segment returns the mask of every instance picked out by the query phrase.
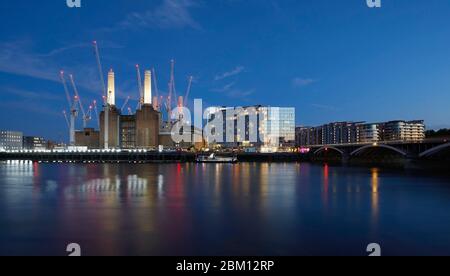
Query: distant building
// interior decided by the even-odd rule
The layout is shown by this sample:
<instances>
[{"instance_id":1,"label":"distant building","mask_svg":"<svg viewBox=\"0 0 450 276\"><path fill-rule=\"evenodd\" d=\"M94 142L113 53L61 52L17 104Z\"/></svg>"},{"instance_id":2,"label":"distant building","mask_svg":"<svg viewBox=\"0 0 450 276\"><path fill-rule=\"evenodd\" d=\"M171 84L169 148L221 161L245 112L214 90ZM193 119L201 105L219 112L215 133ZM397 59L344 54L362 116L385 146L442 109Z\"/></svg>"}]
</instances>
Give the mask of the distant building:
<instances>
[{"instance_id":1,"label":"distant building","mask_svg":"<svg viewBox=\"0 0 450 276\"><path fill-rule=\"evenodd\" d=\"M123 149L132 149L136 148L137 143L136 138L136 116L132 115L121 115L120 118L119 137L120 135L120 147Z\"/></svg>"},{"instance_id":2,"label":"distant building","mask_svg":"<svg viewBox=\"0 0 450 276\"><path fill-rule=\"evenodd\" d=\"M425 137L425 126L423 120L419 120L415 121L392 121L382 124L382 130L383 140L388 141L422 141Z\"/></svg>"},{"instance_id":3,"label":"distant building","mask_svg":"<svg viewBox=\"0 0 450 276\"><path fill-rule=\"evenodd\" d=\"M345 144L368 143L395 141L412 142L417 142L425 139L425 128L424 121L418 120L414 121L394 121L378 123L352 122L337 122L317 127L296 127L296 142L297 146L327 145L340 144Z\"/></svg>"},{"instance_id":4,"label":"distant building","mask_svg":"<svg viewBox=\"0 0 450 276\"><path fill-rule=\"evenodd\" d=\"M28 136L24 136L23 139L23 149L30 150L46 150L47 148L47 142L44 138L40 137Z\"/></svg>"},{"instance_id":5,"label":"distant building","mask_svg":"<svg viewBox=\"0 0 450 276\"><path fill-rule=\"evenodd\" d=\"M173 124L167 121L164 121L160 126L159 135L158 140L159 138L159 145L160 145L166 148L174 148L176 145L172 138L172 134L171 133L173 125Z\"/></svg>"},{"instance_id":6,"label":"distant building","mask_svg":"<svg viewBox=\"0 0 450 276\"><path fill-rule=\"evenodd\" d=\"M381 124L374 123L372 124L363 124L359 125L358 130L359 128L359 138L357 142L362 143L370 143L377 142L382 140L381 129Z\"/></svg>"},{"instance_id":7,"label":"distant building","mask_svg":"<svg viewBox=\"0 0 450 276\"><path fill-rule=\"evenodd\" d=\"M92 128L85 128L84 130L75 132L75 146L78 147L86 147L89 149L98 149L100 146L100 132Z\"/></svg>"},{"instance_id":8,"label":"distant building","mask_svg":"<svg viewBox=\"0 0 450 276\"><path fill-rule=\"evenodd\" d=\"M5 150L21 150L23 147L23 134L22 132L12 131L0 131L0 148L2 148Z\"/></svg>"},{"instance_id":9,"label":"distant building","mask_svg":"<svg viewBox=\"0 0 450 276\"><path fill-rule=\"evenodd\" d=\"M116 106L109 106L108 119L108 148L119 148L120 146L119 128L120 116L121 116L120 111ZM102 148L104 147L106 138L105 122L106 116L105 111L100 112L100 143Z\"/></svg>"},{"instance_id":10,"label":"distant building","mask_svg":"<svg viewBox=\"0 0 450 276\"><path fill-rule=\"evenodd\" d=\"M331 123L322 127L321 134L322 132L322 142L326 144L337 144L354 143L358 142L360 130L359 127L361 123L349 122L337 122L335 123Z\"/></svg>"},{"instance_id":11,"label":"distant building","mask_svg":"<svg viewBox=\"0 0 450 276\"><path fill-rule=\"evenodd\" d=\"M267 119L268 131L274 135L279 137L279 147L288 147L295 146L295 108L288 108L272 107L267 108L268 115Z\"/></svg>"},{"instance_id":12,"label":"distant building","mask_svg":"<svg viewBox=\"0 0 450 276\"><path fill-rule=\"evenodd\" d=\"M299 146L313 145L332 144L339 144L358 143L361 138L361 133L364 129L363 124L359 122L334 122L322 126L316 127L296 127L296 144Z\"/></svg>"},{"instance_id":13,"label":"distant building","mask_svg":"<svg viewBox=\"0 0 450 276\"><path fill-rule=\"evenodd\" d=\"M63 150L67 148L67 145L63 143L59 142L51 141L47 141L47 149L50 150Z\"/></svg>"},{"instance_id":14,"label":"distant building","mask_svg":"<svg viewBox=\"0 0 450 276\"><path fill-rule=\"evenodd\" d=\"M308 145L313 143L309 140L312 138L309 132L313 128L300 126L295 128L295 137L296 145Z\"/></svg>"},{"instance_id":15,"label":"distant building","mask_svg":"<svg viewBox=\"0 0 450 276\"><path fill-rule=\"evenodd\" d=\"M159 143L159 133L161 121L161 116L159 112L155 110L151 104L144 104L141 108L136 111L136 147L141 148L150 149L154 149L158 147Z\"/></svg>"},{"instance_id":16,"label":"distant building","mask_svg":"<svg viewBox=\"0 0 450 276\"><path fill-rule=\"evenodd\" d=\"M160 120L160 113L150 105L144 105L133 115L122 115L119 109L114 106L110 107L109 118L109 137L108 144L109 148L113 148L132 149L136 148L145 149L156 149L159 144ZM103 110L100 114L100 136L99 134L100 147L103 148L105 144L105 127L104 123L105 119L105 113Z\"/></svg>"},{"instance_id":17,"label":"distant building","mask_svg":"<svg viewBox=\"0 0 450 276\"><path fill-rule=\"evenodd\" d=\"M190 138L189 136L190 141L181 141L180 143L176 143L172 138L172 128L176 122L163 122L160 129L159 136L159 145L160 145L166 148L173 148L190 149L195 148L193 149L199 150L203 149L206 145L206 143L203 137L203 130L192 126L190 128ZM180 131L180 135L185 135L184 131L185 127ZM189 128L186 129L189 130Z\"/></svg>"},{"instance_id":18,"label":"distant building","mask_svg":"<svg viewBox=\"0 0 450 276\"><path fill-rule=\"evenodd\" d=\"M160 117L160 112L155 109L152 103L151 76L151 71L145 71L144 87L143 91L144 93L141 107L137 110L135 115L122 115L121 110L116 107L115 102L116 97L115 84L115 75L112 69L108 72L108 79L107 88L108 92L107 96L108 110L108 135L106 136L105 122L107 117L105 110L100 113L100 128L99 143L101 148L104 148L107 140L108 148L118 148L131 149L135 148L146 149L156 149L159 145Z\"/></svg>"},{"instance_id":19,"label":"distant building","mask_svg":"<svg viewBox=\"0 0 450 276\"><path fill-rule=\"evenodd\" d=\"M219 116L222 120L222 125L218 126L214 126L214 133L221 133L218 135L206 142L210 145L218 145L224 148L262 148L269 147L276 148L293 146L295 143L295 108L266 107L260 105L241 107L219 107L211 111L208 122L213 123Z\"/></svg>"}]
</instances>

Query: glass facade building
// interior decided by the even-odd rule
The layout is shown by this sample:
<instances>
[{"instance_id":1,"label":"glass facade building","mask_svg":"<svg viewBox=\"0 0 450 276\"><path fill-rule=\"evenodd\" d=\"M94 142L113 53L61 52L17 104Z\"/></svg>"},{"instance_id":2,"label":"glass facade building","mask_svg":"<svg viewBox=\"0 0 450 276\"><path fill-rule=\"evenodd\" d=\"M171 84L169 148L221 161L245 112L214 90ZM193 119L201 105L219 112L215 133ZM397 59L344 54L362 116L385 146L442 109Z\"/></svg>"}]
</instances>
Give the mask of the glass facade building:
<instances>
[{"instance_id":1,"label":"glass facade building","mask_svg":"<svg viewBox=\"0 0 450 276\"><path fill-rule=\"evenodd\" d=\"M295 108L288 108L272 107L267 108L268 114L267 121L268 131L274 138L279 137L278 141L281 147L282 145L291 143L295 141Z\"/></svg>"},{"instance_id":2,"label":"glass facade building","mask_svg":"<svg viewBox=\"0 0 450 276\"><path fill-rule=\"evenodd\" d=\"M295 108L268 107L257 105L258 106L236 107L228 107L212 108L208 121L215 135L215 139L205 139L209 144L214 143L224 147L232 148L249 147L257 148L268 147L276 148L295 144ZM208 133L210 129L206 128Z\"/></svg>"}]
</instances>

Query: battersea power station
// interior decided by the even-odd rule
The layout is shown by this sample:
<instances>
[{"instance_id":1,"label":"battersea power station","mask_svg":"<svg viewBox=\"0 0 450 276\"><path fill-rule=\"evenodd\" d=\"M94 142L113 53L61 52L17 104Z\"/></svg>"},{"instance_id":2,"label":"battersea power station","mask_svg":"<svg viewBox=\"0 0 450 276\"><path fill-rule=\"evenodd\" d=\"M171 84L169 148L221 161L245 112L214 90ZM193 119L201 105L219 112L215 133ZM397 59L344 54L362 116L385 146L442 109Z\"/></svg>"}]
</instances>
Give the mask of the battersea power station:
<instances>
[{"instance_id":1,"label":"battersea power station","mask_svg":"<svg viewBox=\"0 0 450 276\"><path fill-rule=\"evenodd\" d=\"M158 110L157 103L157 98L152 98L152 75L151 71L145 71L143 94L139 107L134 115L124 115L116 105L115 75L112 69L108 73L106 104L104 110L100 113L99 118L100 131L90 128L86 128L82 131L75 132L75 143L77 147L86 147L90 149L107 148L113 148L132 149L136 148L143 149L155 149L160 145L169 146L173 146L170 137L170 133L160 133L161 119L161 114Z\"/></svg>"}]
</instances>

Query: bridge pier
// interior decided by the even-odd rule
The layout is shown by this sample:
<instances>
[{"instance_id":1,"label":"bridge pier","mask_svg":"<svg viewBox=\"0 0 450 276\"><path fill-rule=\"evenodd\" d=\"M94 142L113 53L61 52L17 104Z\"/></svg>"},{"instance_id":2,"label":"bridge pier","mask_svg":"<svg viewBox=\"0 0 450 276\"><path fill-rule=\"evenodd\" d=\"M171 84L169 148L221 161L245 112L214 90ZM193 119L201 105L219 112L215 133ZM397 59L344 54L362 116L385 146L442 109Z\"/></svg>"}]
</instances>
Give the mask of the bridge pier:
<instances>
[{"instance_id":1,"label":"bridge pier","mask_svg":"<svg viewBox=\"0 0 450 276\"><path fill-rule=\"evenodd\" d=\"M342 155L342 164L346 165L349 164L350 160L350 155L349 153L345 151Z\"/></svg>"}]
</instances>

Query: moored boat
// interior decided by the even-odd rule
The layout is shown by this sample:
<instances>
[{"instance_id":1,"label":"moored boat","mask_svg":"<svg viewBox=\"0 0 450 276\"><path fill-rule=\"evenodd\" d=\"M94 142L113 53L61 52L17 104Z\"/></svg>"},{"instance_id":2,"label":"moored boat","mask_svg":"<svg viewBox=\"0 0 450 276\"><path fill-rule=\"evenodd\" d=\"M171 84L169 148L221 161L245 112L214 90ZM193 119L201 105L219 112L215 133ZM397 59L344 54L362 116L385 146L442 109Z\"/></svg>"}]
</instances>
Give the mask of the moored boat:
<instances>
[{"instance_id":1,"label":"moored boat","mask_svg":"<svg viewBox=\"0 0 450 276\"><path fill-rule=\"evenodd\" d=\"M201 163L237 163L238 161L237 157L219 157L214 154L210 154L212 155L206 156L202 155L197 157L196 160L196 162Z\"/></svg>"}]
</instances>

